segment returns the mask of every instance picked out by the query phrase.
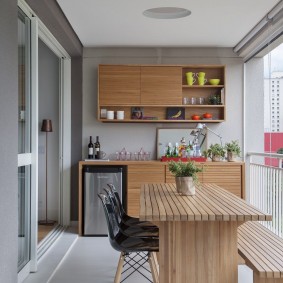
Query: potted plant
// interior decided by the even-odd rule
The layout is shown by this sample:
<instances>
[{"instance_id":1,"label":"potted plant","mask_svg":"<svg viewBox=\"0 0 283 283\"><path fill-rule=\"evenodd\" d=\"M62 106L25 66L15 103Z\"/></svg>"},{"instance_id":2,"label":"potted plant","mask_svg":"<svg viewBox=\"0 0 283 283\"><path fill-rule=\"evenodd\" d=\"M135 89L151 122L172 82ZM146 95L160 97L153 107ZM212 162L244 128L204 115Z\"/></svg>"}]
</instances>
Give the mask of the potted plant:
<instances>
[{"instance_id":1,"label":"potted plant","mask_svg":"<svg viewBox=\"0 0 283 283\"><path fill-rule=\"evenodd\" d=\"M283 154L283 148L279 148L277 151L277 154Z\"/></svg>"},{"instance_id":2,"label":"potted plant","mask_svg":"<svg viewBox=\"0 0 283 283\"><path fill-rule=\"evenodd\" d=\"M240 150L239 141L237 140L233 140L229 143L226 143L225 146L225 148L227 152L227 160L230 162L235 161L235 158L238 156L240 156L241 148Z\"/></svg>"},{"instance_id":3,"label":"potted plant","mask_svg":"<svg viewBox=\"0 0 283 283\"><path fill-rule=\"evenodd\" d=\"M183 195L194 195L195 193L195 184L199 183L198 182L197 172L202 172L203 170L202 168L198 167L194 161L183 162L179 161L178 162L170 161L169 164L169 170L175 177L177 192Z\"/></svg>"},{"instance_id":4,"label":"potted plant","mask_svg":"<svg viewBox=\"0 0 283 283\"><path fill-rule=\"evenodd\" d=\"M225 156L225 152L226 154L225 148L221 145L217 143L215 144L211 144L209 148L206 150L204 152L205 157L208 157L212 159L212 161L221 161Z\"/></svg>"}]
</instances>

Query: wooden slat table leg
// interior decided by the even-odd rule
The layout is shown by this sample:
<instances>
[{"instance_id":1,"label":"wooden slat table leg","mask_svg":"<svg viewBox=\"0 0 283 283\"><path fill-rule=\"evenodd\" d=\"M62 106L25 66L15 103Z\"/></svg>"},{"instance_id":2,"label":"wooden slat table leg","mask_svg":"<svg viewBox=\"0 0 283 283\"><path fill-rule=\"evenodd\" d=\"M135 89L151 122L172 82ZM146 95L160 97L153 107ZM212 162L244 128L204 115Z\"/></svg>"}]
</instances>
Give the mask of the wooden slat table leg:
<instances>
[{"instance_id":1,"label":"wooden slat table leg","mask_svg":"<svg viewBox=\"0 0 283 283\"><path fill-rule=\"evenodd\" d=\"M238 264L237 241L237 221L195 221L190 222L184 221L169 221L167 222L159 222L158 225L160 230L159 245L160 247L159 252L160 256L159 265L159 273L160 283L229 283L238 283Z\"/></svg>"}]
</instances>

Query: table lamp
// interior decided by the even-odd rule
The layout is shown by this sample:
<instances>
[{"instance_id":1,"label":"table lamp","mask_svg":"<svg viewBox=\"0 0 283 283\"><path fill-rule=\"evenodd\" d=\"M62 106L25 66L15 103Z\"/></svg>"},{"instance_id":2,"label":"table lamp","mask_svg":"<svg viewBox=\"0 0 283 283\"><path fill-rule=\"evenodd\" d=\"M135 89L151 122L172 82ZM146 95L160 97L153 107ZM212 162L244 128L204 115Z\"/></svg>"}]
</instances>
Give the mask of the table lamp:
<instances>
[{"instance_id":1,"label":"table lamp","mask_svg":"<svg viewBox=\"0 0 283 283\"><path fill-rule=\"evenodd\" d=\"M207 124L199 123L196 125L196 131L199 130L206 129L206 130L211 132L220 138L220 143L222 147L222 136L218 134L212 130L208 127L205 125Z\"/></svg>"}]
</instances>

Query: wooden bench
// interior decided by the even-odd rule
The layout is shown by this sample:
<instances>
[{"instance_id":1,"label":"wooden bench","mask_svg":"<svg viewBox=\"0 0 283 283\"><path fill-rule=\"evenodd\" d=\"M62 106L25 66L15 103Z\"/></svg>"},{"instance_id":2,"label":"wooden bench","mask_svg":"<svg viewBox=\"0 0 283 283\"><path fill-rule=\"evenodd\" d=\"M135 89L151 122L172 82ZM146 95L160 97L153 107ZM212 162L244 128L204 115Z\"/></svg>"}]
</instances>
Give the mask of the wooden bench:
<instances>
[{"instance_id":1,"label":"wooden bench","mask_svg":"<svg viewBox=\"0 0 283 283\"><path fill-rule=\"evenodd\" d=\"M239 254L245 261L246 265L253 270L253 283L283 283L283 239L279 237L259 223L254 221L250 221L245 223L238 228L238 250Z\"/></svg>"}]
</instances>

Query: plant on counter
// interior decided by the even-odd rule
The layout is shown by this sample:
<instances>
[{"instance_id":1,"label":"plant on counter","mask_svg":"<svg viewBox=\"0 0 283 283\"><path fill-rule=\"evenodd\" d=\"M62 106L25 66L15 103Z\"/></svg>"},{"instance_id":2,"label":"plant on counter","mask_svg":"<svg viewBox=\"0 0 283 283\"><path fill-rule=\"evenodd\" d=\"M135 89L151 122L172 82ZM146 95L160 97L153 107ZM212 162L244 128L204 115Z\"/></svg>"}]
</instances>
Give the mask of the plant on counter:
<instances>
[{"instance_id":1,"label":"plant on counter","mask_svg":"<svg viewBox=\"0 0 283 283\"><path fill-rule=\"evenodd\" d=\"M204 152L205 157L208 157L212 159L212 161L219 161L225 157L225 152L226 154L225 148L221 145L217 143L215 144L211 144L209 148L206 150Z\"/></svg>"},{"instance_id":2,"label":"plant on counter","mask_svg":"<svg viewBox=\"0 0 283 283\"><path fill-rule=\"evenodd\" d=\"M198 180L196 173L201 172L204 170L196 165L196 162L192 161L184 162L179 161L175 162L176 161L170 161L169 164L169 171L176 177L192 177L195 182L199 181Z\"/></svg>"},{"instance_id":3,"label":"plant on counter","mask_svg":"<svg viewBox=\"0 0 283 283\"><path fill-rule=\"evenodd\" d=\"M239 145L239 141L237 140L233 140L229 143L226 143L225 146L225 148L227 152L227 160L230 161L235 161L235 158L238 156L240 156L241 150Z\"/></svg>"},{"instance_id":4,"label":"plant on counter","mask_svg":"<svg viewBox=\"0 0 283 283\"><path fill-rule=\"evenodd\" d=\"M283 148L279 148L277 151L277 154L283 154Z\"/></svg>"},{"instance_id":5,"label":"plant on counter","mask_svg":"<svg viewBox=\"0 0 283 283\"><path fill-rule=\"evenodd\" d=\"M178 192L183 195L194 195L195 193L195 184L199 183L198 182L197 172L202 172L203 170L202 168L198 167L194 161L183 162L179 161L177 162L173 161L169 161L169 170L175 177L177 192Z\"/></svg>"}]
</instances>

